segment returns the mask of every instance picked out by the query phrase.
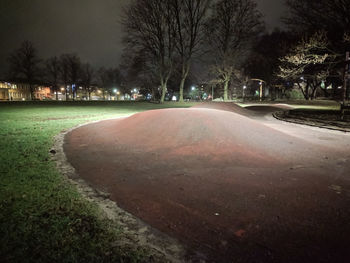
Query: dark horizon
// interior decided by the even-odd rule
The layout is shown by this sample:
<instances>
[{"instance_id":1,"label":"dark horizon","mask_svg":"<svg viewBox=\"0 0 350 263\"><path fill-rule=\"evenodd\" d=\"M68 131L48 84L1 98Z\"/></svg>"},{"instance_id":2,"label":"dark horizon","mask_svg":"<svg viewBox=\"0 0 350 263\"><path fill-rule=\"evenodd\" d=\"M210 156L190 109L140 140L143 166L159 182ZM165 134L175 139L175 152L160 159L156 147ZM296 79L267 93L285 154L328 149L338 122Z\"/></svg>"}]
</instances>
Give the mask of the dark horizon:
<instances>
[{"instance_id":1,"label":"dark horizon","mask_svg":"<svg viewBox=\"0 0 350 263\"><path fill-rule=\"evenodd\" d=\"M64 53L77 53L84 62L89 62L95 67L105 66L110 67L118 66L123 47L121 42L122 32L120 21L122 13L122 7L130 0L105 0L101 1L91 0L85 0L83 8L80 7L81 0L62 0L58 2L51 0L33 0L29 2L24 2L20 0L2 0L2 4L3 14L0 18L0 23L2 26L2 35L5 36L0 43L0 77L4 78L8 68L6 59L11 52L18 47L25 40L31 41L37 49L40 57L44 59L57 55L58 56ZM279 18L283 15L284 9L283 0L257 0L258 6L265 18L267 30L271 31L275 28L283 26Z\"/></svg>"}]
</instances>

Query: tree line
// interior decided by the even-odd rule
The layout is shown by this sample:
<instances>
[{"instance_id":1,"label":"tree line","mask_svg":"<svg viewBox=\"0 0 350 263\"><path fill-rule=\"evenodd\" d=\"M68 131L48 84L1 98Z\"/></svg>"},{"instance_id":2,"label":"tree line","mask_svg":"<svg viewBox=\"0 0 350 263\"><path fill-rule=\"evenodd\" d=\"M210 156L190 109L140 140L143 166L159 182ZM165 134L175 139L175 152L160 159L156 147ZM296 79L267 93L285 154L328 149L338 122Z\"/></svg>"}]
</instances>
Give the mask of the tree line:
<instances>
[{"instance_id":1,"label":"tree line","mask_svg":"<svg viewBox=\"0 0 350 263\"><path fill-rule=\"evenodd\" d=\"M261 15L257 8L257 4L251 0L223 0L219 1L203 0L134 0L126 9L123 24L126 33L124 41L126 47L125 58L129 63L131 71L134 77L147 75L153 83L153 93L160 92L160 101L163 103L170 79L175 76L175 82L178 82L179 102L184 100L184 87L190 73L197 83L206 83L210 81L214 84L223 85L223 96L225 100L229 99L229 87L235 76L236 78L252 44L264 28ZM135 70L132 66L134 61L142 61L142 66Z\"/></svg>"},{"instance_id":2,"label":"tree line","mask_svg":"<svg viewBox=\"0 0 350 263\"><path fill-rule=\"evenodd\" d=\"M346 76L345 67L345 52L350 50L350 28L348 12L350 8L350 0L333 1L329 0L286 0L288 14L283 20L287 30L274 30L271 34L266 31L262 16L254 0L132 0L125 8L122 23L124 30L124 50L120 66L113 68L102 68L95 70L89 63L82 63L77 54L65 54L45 60L40 60L33 45L27 41L17 50L12 53L9 59L13 76L23 78L31 87L32 94L34 82L38 79L44 79L58 94L58 83L71 88L78 84L83 87L90 96L92 83L97 83L103 91L103 96L112 94L114 87L138 86L144 92L163 102L170 89L178 91L179 101L184 101L186 87L193 83L202 84L215 88L225 101L231 99L233 94L247 85L251 79L260 79L270 87L278 87L285 91L292 88L296 85L305 99L315 99L317 92L323 92L323 96L336 99L340 97L338 87L341 87ZM74 87L70 92L75 93Z\"/></svg>"},{"instance_id":3,"label":"tree line","mask_svg":"<svg viewBox=\"0 0 350 263\"><path fill-rule=\"evenodd\" d=\"M122 76L118 67L112 68L108 68L102 67L97 70L88 63L83 63L77 54L63 54L59 56L54 56L47 59L40 59L38 52L31 41L24 41L19 48L13 51L8 58L10 67L9 74L9 79L16 81L21 81L29 85L32 101L34 98L35 88L38 83L51 86L53 91L55 92L56 100L58 100L58 94L62 85L64 86L64 92L66 96L66 100L70 99L69 94L72 94L71 99L74 100L77 98L77 93L78 87L82 87L86 94L88 94L88 99L91 100L91 93L96 85L100 88L104 99L108 96L114 95L114 90L117 86L119 89L123 88L122 83Z\"/></svg>"},{"instance_id":4,"label":"tree line","mask_svg":"<svg viewBox=\"0 0 350 263\"><path fill-rule=\"evenodd\" d=\"M314 99L318 90L322 91L324 97L339 98L338 87L343 85L345 64L345 52L350 50L349 0L332 1L328 0L287 0L288 16L282 19L288 29L283 31L276 30L271 33L266 32L262 16L253 0L133 0L126 9L123 24L126 33L124 40L126 48L125 56L132 76L142 82L153 82L151 86L161 93L162 102L172 77L178 86L180 101L183 100L185 82L189 76L198 83L208 83L222 90L223 100L229 100L234 89L241 89L252 79L260 79L270 87L279 87L283 90L291 89L296 85L305 99Z\"/></svg>"}]
</instances>

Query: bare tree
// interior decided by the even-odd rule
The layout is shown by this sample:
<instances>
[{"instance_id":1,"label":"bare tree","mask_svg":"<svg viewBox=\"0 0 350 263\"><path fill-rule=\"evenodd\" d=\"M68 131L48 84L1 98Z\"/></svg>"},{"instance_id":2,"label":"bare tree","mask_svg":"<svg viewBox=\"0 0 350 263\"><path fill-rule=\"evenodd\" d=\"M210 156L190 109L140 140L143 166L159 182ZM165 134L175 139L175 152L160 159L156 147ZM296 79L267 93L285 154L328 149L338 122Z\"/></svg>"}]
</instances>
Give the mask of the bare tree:
<instances>
[{"instance_id":1,"label":"bare tree","mask_svg":"<svg viewBox=\"0 0 350 263\"><path fill-rule=\"evenodd\" d=\"M207 33L210 49L213 56L213 65L212 69L217 78L217 82L223 83L224 87L224 100L228 100L228 88L234 74L237 70L239 63L243 59L247 52L252 41L262 29L263 25L261 21L262 16L258 10L256 3L251 0L220 0L214 5L211 16L207 24Z\"/></svg>"},{"instance_id":2,"label":"bare tree","mask_svg":"<svg viewBox=\"0 0 350 263\"><path fill-rule=\"evenodd\" d=\"M66 100L67 102L69 99L69 90L68 86L69 82L69 58L68 60L69 55L68 54L64 54L59 57L60 64L60 78L64 85Z\"/></svg>"},{"instance_id":3,"label":"bare tree","mask_svg":"<svg viewBox=\"0 0 350 263\"><path fill-rule=\"evenodd\" d=\"M167 84L173 70L174 44L174 14L172 13L171 0L133 0L125 11L126 14L123 20L124 30L128 33L124 40L127 45L127 48L134 48L145 51L147 58L155 68L158 76L162 94L160 100L163 104L167 88Z\"/></svg>"},{"instance_id":4,"label":"bare tree","mask_svg":"<svg viewBox=\"0 0 350 263\"><path fill-rule=\"evenodd\" d=\"M77 85L79 81L81 70L81 65L80 58L75 54L69 54L68 56L67 54L68 65L68 69L69 69L68 73L70 85L72 90L73 98L73 100L75 100L77 95Z\"/></svg>"},{"instance_id":5,"label":"bare tree","mask_svg":"<svg viewBox=\"0 0 350 263\"><path fill-rule=\"evenodd\" d=\"M175 35L175 46L180 59L181 74L181 78L179 90L179 101L182 102L183 100L184 85L190 70L193 57L201 51L202 44L205 34L205 23L206 15L212 0L173 0L171 3L176 20L174 33Z\"/></svg>"},{"instance_id":6,"label":"bare tree","mask_svg":"<svg viewBox=\"0 0 350 263\"><path fill-rule=\"evenodd\" d=\"M91 86L94 76L95 73L94 70L89 63L88 63L81 65L81 82L83 87L85 91L88 95L88 99L91 100L91 93L93 90Z\"/></svg>"},{"instance_id":7,"label":"bare tree","mask_svg":"<svg viewBox=\"0 0 350 263\"><path fill-rule=\"evenodd\" d=\"M279 67L280 69L278 75L282 79L294 81L296 83L303 94L306 100L313 99L315 98L317 88L321 87L322 82L325 82L329 74L329 72L337 57L337 55L329 50L329 42L325 32L317 32L311 37L304 37L296 46L292 48L291 52L279 60L283 63Z\"/></svg>"},{"instance_id":8,"label":"bare tree","mask_svg":"<svg viewBox=\"0 0 350 263\"><path fill-rule=\"evenodd\" d=\"M123 52L121 67L125 82L126 86L137 86L141 88L140 91L146 95L150 93L153 99L159 99L160 95L159 90L159 78L157 75L157 70L149 59L147 53L143 50L138 50L128 49Z\"/></svg>"},{"instance_id":9,"label":"bare tree","mask_svg":"<svg viewBox=\"0 0 350 263\"><path fill-rule=\"evenodd\" d=\"M77 85L80 79L81 67L81 62L79 57L75 54L64 54L60 56L61 68L61 77L63 82L64 82L66 90L66 100L68 100L69 96L68 97L69 90L68 85L70 86L73 100L75 100L76 97Z\"/></svg>"},{"instance_id":10,"label":"bare tree","mask_svg":"<svg viewBox=\"0 0 350 263\"><path fill-rule=\"evenodd\" d=\"M114 68L107 68L101 67L97 72L96 76L103 93L103 98L106 99L106 93L109 96L115 95L115 91L117 88L119 92L125 92L125 90L122 90L122 79L123 79L120 71L118 67Z\"/></svg>"},{"instance_id":11,"label":"bare tree","mask_svg":"<svg viewBox=\"0 0 350 263\"><path fill-rule=\"evenodd\" d=\"M287 25L296 30L304 31L307 30L312 32L320 30L323 30L335 36L337 40L341 39L344 33L350 31L350 21L349 16L350 4L350 0L306 0L287 0L286 3L289 9L289 17L284 19Z\"/></svg>"},{"instance_id":12,"label":"bare tree","mask_svg":"<svg viewBox=\"0 0 350 263\"><path fill-rule=\"evenodd\" d=\"M56 100L58 100L58 93L59 89L58 88L59 78L61 70L60 60L55 56L54 57L47 59L45 63L46 67L45 71L47 80L52 86L53 90L56 94Z\"/></svg>"},{"instance_id":13,"label":"bare tree","mask_svg":"<svg viewBox=\"0 0 350 263\"><path fill-rule=\"evenodd\" d=\"M29 84L31 99L34 100L35 98L35 88L34 83L40 72L39 68L39 64L41 60L38 58L37 51L33 45L30 41L24 41L21 45L19 49L15 50L9 57L8 60L10 64L10 70L12 75L16 78L22 78L25 82Z\"/></svg>"},{"instance_id":14,"label":"bare tree","mask_svg":"<svg viewBox=\"0 0 350 263\"><path fill-rule=\"evenodd\" d=\"M103 96L103 100L106 100L106 93L108 82L108 77L106 72L106 68L102 67L101 68L100 67L96 73L96 77L98 82L98 84L102 91Z\"/></svg>"}]
</instances>

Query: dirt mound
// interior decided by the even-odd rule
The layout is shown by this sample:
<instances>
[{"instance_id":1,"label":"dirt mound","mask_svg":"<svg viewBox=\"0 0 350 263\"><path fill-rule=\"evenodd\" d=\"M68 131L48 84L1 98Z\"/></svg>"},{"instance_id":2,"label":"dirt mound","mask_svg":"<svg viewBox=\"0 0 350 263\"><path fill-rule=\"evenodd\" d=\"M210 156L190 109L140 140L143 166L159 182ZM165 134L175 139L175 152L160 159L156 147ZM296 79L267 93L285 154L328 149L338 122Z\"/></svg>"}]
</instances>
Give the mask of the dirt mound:
<instances>
[{"instance_id":1,"label":"dirt mound","mask_svg":"<svg viewBox=\"0 0 350 263\"><path fill-rule=\"evenodd\" d=\"M110 198L117 202L119 206L160 230L183 241L190 246L189 257L204 259L211 262L321 262L326 255L331 256L332 262L348 262L335 259L347 256L350 230L348 220L350 216L349 203L345 197L350 186L348 179L342 179L344 175L348 176L350 156L338 155L324 146L317 145L266 126L260 121L246 117L235 112L202 108L147 111L125 119L105 121L81 127L68 134L64 146L67 157L81 177L98 189L110 193ZM242 112L246 110L231 105L219 103L220 107L235 108ZM327 255L330 246L337 249ZM340 198L344 188L344 198Z\"/></svg>"},{"instance_id":2,"label":"dirt mound","mask_svg":"<svg viewBox=\"0 0 350 263\"><path fill-rule=\"evenodd\" d=\"M253 117L257 115L252 111L248 110L247 109L236 104L232 102L205 102L207 103L202 103L197 105L191 108L204 108L209 109L220 110L225 111L232 112L248 117Z\"/></svg>"},{"instance_id":3,"label":"dirt mound","mask_svg":"<svg viewBox=\"0 0 350 263\"><path fill-rule=\"evenodd\" d=\"M114 144L118 145L119 149L126 149L130 151L147 153L158 152L162 154L163 158L172 159L185 156L206 160L211 163L215 162L228 163L239 166L267 166L283 164L285 155L290 162L290 155L304 146L304 140L297 140L271 128L267 127L256 121L236 113L199 108L189 109L172 109L148 111L134 115L117 123L108 130L113 133L107 135L114 139ZM305 156L308 156L308 149L305 149ZM266 134L271 135L266 138ZM277 139L279 143L275 144Z\"/></svg>"},{"instance_id":4,"label":"dirt mound","mask_svg":"<svg viewBox=\"0 0 350 263\"><path fill-rule=\"evenodd\" d=\"M273 113L277 111L281 111L291 109L293 109L293 107L285 104L263 105L253 105L245 107L242 107L232 102L207 102L195 106L192 108L203 108L219 110L231 112L235 113L251 118L260 118L263 116Z\"/></svg>"}]
</instances>

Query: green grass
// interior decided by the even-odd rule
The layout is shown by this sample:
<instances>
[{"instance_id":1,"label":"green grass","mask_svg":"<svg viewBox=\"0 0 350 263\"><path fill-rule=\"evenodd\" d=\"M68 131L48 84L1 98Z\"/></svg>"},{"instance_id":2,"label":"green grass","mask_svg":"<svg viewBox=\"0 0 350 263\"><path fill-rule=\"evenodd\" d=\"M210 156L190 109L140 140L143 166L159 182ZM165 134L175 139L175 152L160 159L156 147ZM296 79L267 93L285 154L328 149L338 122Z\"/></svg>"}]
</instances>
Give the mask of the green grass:
<instances>
[{"instance_id":1,"label":"green grass","mask_svg":"<svg viewBox=\"0 0 350 263\"><path fill-rule=\"evenodd\" d=\"M53 137L63 130L68 129L86 122L127 115L147 110L174 107L188 107L192 104L167 103L163 105L139 102L139 103L78 102L74 103L38 102L24 102L19 103L0 103L0 262L140 262L148 253L142 249L113 246L123 232L116 224L101 217L97 207L82 198L76 191L57 171L54 163L50 160L49 151L53 143Z\"/></svg>"}]
</instances>

